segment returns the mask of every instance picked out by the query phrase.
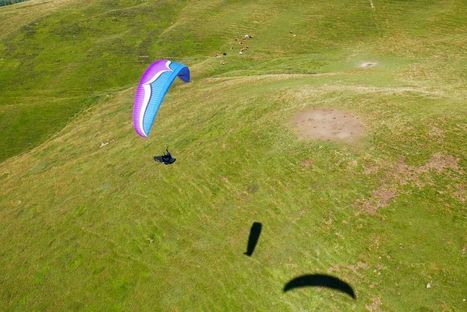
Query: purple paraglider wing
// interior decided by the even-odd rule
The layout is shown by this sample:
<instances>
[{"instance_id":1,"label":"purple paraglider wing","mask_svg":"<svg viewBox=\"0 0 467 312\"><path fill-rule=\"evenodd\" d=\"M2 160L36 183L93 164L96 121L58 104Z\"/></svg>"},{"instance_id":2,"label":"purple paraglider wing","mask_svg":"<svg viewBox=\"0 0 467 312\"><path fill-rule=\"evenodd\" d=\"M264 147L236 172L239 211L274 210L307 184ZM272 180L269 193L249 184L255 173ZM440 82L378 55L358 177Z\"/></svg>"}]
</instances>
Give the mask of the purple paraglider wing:
<instances>
[{"instance_id":1,"label":"purple paraglider wing","mask_svg":"<svg viewBox=\"0 0 467 312\"><path fill-rule=\"evenodd\" d=\"M144 73L137 87L133 110L133 127L140 136L147 138L149 134L165 95L177 76L185 82L190 82L190 73L188 67L182 64L166 60L158 60L149 66Z\"/></svg>"}]
</instances>

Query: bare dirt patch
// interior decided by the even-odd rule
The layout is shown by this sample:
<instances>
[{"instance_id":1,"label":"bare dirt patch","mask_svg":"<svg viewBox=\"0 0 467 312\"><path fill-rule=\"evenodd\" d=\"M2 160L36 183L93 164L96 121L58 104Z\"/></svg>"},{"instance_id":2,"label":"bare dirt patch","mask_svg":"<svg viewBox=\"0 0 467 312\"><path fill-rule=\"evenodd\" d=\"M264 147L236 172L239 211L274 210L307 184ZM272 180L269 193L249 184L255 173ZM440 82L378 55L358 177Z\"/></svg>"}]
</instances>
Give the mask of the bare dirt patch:
<instances>
[{"instance_id":1,"label":"bare dirt patch","mask_svg":"<svg viewBox=\"0 0 467 312\"><path fill-rule=\"evenodd\" d=\"M369 269L369 265L365 262L361 261L356 262L358 263L352 264L338 264L333 266L328 269L328 273L340 273L344 272L349 271L356 275L360 276L362 275L360 271Z\"/></svg>"},{"instance_id":2,"label":"bare dirt patch","mask_svg":"<svg viewBox=\"0 0 467 312\"><path fill-rule=\"evenodd\" d=\"M357 206L366 213L371 214L375 214L381 208L387 207L391 202L402 190L403 186L411 184L421 189L427 185L433 185L433 182L428 174L432 172L439 174L446 173L450 170L462 176L463 172L459 165L459 158L439 152L432 155L430 159L423 165L419 166L411 166L407 164L402 160L392 165L383 178L380 186L368 197L357 201ZM371 174L379 171L379 169L375 169L374 164L369 167L364 169L364 174ZM457 198L462 202L463 198L463 188L458 188L459 192L453 192L453 196Z\"/></svg>"},{"instance_id":3,"label":"bare dirt patch","mask_svg":"<svg viewBox=\"0 0 467 312\"><path fill-rule=\"evenodd\" d=\"M367 311L372 312L379 312L383 311L382 308L382 302L380 298L378 297L376 297L372 299L371 303L370 303L365 306L367 310Z\"/></svg>"},{"instance_id":4,"label":"bare dirt patch","mask_svg":"<svg viewBox=\"0 0 467 312\"><path fill-rule=\"evenodd\" d=\"M464 203L466 202L465 189L465 188L464 184L459 184L455 186L455 190L453 193L453 195L459 202Z\"/></svg>"},{"instance_id":5,"label":"bare dirt patch","mask_svg":"<svg viewBox=\"0 0 467 312\"><path fill-rule=\"evenodd\" d=\"M371 197L361 202L361 207L366 213L370 214L374 214L381 208L388 206L391 201L397 194L395 190L385 187L387 186L383 186L372 193Z\"/></svg>"},{"instance_id":6,"label":"bare dirt patch","mask_svg":"<svg viewBox=\"0 0 467 312\"><path fill-rule=\"evenodd\" d=\"M312 111L300 112L293 117L293 122L294 126L297 130L299 137L305 139L314 139L338 141L350 143L357 141L364 135L364 129L363 125L358 118L347 112L341 111L334 109L317 109Z\"/></svg>"},{"instance_id":7,"label":"bare dirt patch","mask_svg":"<svg viewBox=\"0 0 467 312\"><path fill-rule=\"evenodd\" d=\"M432 155L431 159L428 161L426 165L422 166L419 170L421 173L426 172L430 170L434 170L438 172L444 171L446 169L450 169L456 172L460 172L461 171L458 162L459 164L459 159L456 158L450 155L445 155L441 153L437 153L433 155Z\"/></svg>"},{"instance_id":8,"label":"bare dirt patch","mask_svg":"<svg viewBox=\"0 0 467 312\"><path fill-rule=\"evenodd\" d=\"M308 159L301 161L300 164L302 168L309 168L313 167L314 162L311 159Z\"/></svg>"},{"instance_id":9,"label":"bare dirt patch","mask_svg":"<svg viewBox=\"0 0 467 312\"><path fill-rule=\"evenodd\" d=\"M442 143L445 137L443 130L433 125L428 133L428 134L431 138L436 140L438 143Z\"/></svg>"}]
</instances>

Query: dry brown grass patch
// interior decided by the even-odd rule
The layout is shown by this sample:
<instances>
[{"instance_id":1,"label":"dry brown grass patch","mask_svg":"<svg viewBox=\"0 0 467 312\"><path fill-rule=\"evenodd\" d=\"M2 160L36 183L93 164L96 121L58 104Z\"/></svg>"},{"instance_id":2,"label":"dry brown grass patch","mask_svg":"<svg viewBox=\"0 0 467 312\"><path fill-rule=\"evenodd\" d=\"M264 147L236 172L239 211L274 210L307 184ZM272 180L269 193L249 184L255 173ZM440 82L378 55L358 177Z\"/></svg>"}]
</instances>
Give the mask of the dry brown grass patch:
<instances>
[{"instance_id":1,"label":"dry brown grass patch","mask_svg":"<svg viewBox=\"0 0 467 312\"><path fill-rule=\"evenodd\" d=\"M341 111L334 109L316 109L309 111L301 112L295 115L293 119L293 124L300 138L307 139L329 140L350 143L358 141L364 135L364 129L363 125L358 118L347 112Z\"/></svg>"},{"instance_id":2,"label":"dry brown grass patch","mask_svg":"<svg viewBox=\"0 0 467 312\"><path fill-rule=\"evenodd\" d=\"M442 173L447 170L451 170L459 174L464 174L459 165L459 159L449 155L438 152L433 155L423 166L411 166L407 164L402 160L398 162L388 170L383 178L380 186L367 198L358 200L356 204L361 211L370 214L375 214L381 208L387 207L398 194L404 185L412 184L416 186L420 189L431 183L429 179L426 175L430 172ZM380 168L374 165L370 165L369 167L364 169L364 174L368 175L379 171ZM463 186L458 191L452 194L461 201L465 200L463 193Z\"/></svg>"}]
</instances>

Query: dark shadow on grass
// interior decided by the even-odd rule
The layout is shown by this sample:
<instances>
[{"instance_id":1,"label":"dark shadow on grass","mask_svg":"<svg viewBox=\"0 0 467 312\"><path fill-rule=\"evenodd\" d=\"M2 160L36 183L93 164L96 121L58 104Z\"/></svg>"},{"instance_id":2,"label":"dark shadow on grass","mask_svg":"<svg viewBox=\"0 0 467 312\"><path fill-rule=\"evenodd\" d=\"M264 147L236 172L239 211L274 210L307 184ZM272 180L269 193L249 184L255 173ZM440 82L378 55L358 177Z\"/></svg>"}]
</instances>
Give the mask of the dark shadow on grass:
<instances>
[{"instance_id":1,"label":"dark shadow on grass","mask_svg":"<svg viewBox=\"0 0 467 312\"><path fill-rule=\"evenodd\" d=\"M261 233L262 228L262 224L258 222L254 222L251 227L248 241L247 250L244 254L248 256L252 256L253 253L259 239L259 237Z\"/></svg>"},{"instance_id":2,"label":"dark shadow on grass","mask_svg":"<svg viewBox=\"0 0 467 312\"><path fill-rule=\"evenodd\" d=\"M307 287L321 287L328 288L342 292L348 295L354 299L356 299L355 293L352 287L346 282L336 277L328 275L322 274L309 274L305 275L299 276L291 280L284 286L283 291L286 292L293 289Z\"/></svg>"}]
</instances>

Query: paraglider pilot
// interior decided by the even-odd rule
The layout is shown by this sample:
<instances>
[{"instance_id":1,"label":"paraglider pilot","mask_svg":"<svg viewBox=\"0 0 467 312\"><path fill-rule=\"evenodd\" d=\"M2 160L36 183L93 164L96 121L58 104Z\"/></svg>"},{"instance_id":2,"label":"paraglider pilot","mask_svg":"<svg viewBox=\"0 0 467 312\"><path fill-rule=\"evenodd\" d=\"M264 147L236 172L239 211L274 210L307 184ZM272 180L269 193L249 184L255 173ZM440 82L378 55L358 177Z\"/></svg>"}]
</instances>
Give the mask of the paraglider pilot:
<instances>
[{"instance_id":1,"label":"paraglider pilot","mask_svg":"<svg viewBox=\"0 0 467 312\"><path fill-rule=\"evenodd\" d=\"M165 164L166 165L168 165L173 163L176 161L176 157L175 159L168 150L168 146L166 149L166 153L164 155L160 156L156 156L155 155L154 160Z\"/></svg>"}]
</instances>

